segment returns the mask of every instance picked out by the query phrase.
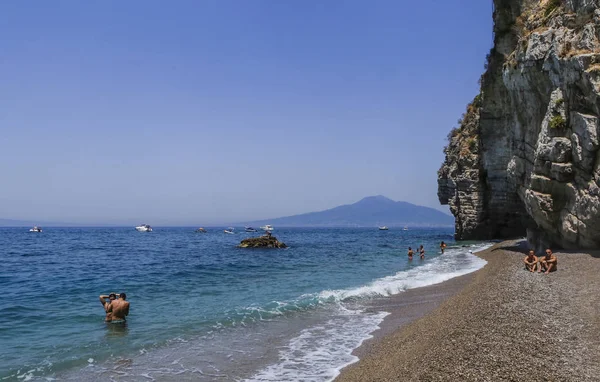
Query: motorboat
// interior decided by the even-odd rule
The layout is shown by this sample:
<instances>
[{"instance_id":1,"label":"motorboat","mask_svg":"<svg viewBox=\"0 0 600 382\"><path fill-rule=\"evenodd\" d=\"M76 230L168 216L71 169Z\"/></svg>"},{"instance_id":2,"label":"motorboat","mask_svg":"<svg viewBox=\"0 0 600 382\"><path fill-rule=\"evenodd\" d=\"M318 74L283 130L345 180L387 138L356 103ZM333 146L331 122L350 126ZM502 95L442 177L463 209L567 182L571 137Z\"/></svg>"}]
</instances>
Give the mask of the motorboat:
<instances>
[{"instance_id":1,"label":"motorboat","mask_svg":"<svg viewBox=\"0 0 600 382\"><path fill-rule=\"evenodd\" d=\"M388 230L390 229L386 226L379 226L379 228L378 226L379 230Z\"/></svg>"},{"instance_id":2,"label":"motorboat","mask_svg":"<svg viewBox=\"0 0 600 382\"><path fill-rule=\"evenodd\" d=\"M201 227L196 230L195 231L195 232L202 233L207 233L207 231L202 227Z\"/></svg>"},{"instance_id":3,"label":"motorboat","mask_svg":"<svg viewBox=\"0 0 600 382\"><path fill-rule=\"evenodd\" d=\"M142 224L140 225L135 227L136 230L140 232L152 232L152 228L150 225L146 224Z\"/></svg>"},{"instance_id":4,"label":"motorboat","mask_svg":"<svg viewBox=\"0 0 600 382\"><path fill-rule=\"evenodd\" d=\"M262 226L259 228L265 231L273 231L274 229L271 225L267 224L267 225Z\"/></svg>"},{"instance_id":5,"label":"motorboat","mask_svg":"<svg viewBox=\"0 0 600 382\"><path fill-rule=\"evenodd\" d=\"M236 229L232 227L228 227L228 228L224 230L224 233L229 234L235 234L234 230Z\"/></svg>"},{"instance_id":6,"label":"motorboat","mask_svg":"<svg viewBox=\"0 0 600 382\"><path fill-rule=\"evenodd\" d=\"M37 226L35 226L28 231L30 232L42 232L42 228Z\"/></svg>"},{"instance_id":7,"label":"motorboat","mask_svg":"<svg viewBox=\"0 0 600 382\"><path fill-rule=\"evenodd\" d=\"M246 232L257 232L257 230L255 228L246 226L245 229Z\"/></svg>"},{"instance_id":8,"label":"motorboat","mask_svg":"<svg viewBox=\"0 0 600 382\"><path fill-rule=\"evenodd\" d=\"M404 231L408 231L408 227L406 225L403 229Z\"/></svg>"}]
</instances>

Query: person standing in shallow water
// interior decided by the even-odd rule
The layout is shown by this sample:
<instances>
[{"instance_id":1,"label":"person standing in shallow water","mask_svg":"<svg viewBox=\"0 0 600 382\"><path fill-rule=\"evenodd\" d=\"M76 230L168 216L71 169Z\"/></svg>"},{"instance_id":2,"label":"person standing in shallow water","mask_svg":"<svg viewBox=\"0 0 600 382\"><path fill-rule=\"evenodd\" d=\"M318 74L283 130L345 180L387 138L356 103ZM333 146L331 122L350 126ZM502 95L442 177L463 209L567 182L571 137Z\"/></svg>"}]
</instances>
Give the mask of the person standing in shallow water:
<instances>
[{"instance_id":1,"label":"person standing in shallow water","mask_svg":"<svg viewBox=\"0 0 600 382\"><path fill-rule=\"evenodd\" d=\"M440 245L441 252L443 255L446 247L446 245L444 241L443 240Z\"/></svg>"},{"instance_id":2,"label":"person standing in shallow water","mask_svg":"<svg viewBox=\"0 0 600 382\"><path fill-rule=\"evenodd\" d=\"M419 254L421 259L424 259L425 255L425 251L423 245L420 245L419 250Z\"/></svg>"},{"instance_id":3,"label":"person standing in shallow water","mask_svg":"<svg viewBox=\"0 0 600 382\"><path fill-rule=\"evenodd\" d=\"M126 317L129 313L130 303L126 299L126 293L120 293L118 300L115 293L112 293L107 296L105 295L100 295L100 300L105 310L106 314L105 321L115 323L126 322ZM109 301L105 301L107 297Z\"/></svg>"},{"instance_id":4,"label":"person standing in shallow water","mask_svg":"<svg viewBox=\"0 0 600 382\"><path fill-rule=\"evenodd\" d=\"M408 259L411 260L413 259L413 256L414 252L410 246L408 249Z\"/></svg>"},{"instance_id":5,"label":"person standing in shallow water","mask_svg":"<svg viewBox=\"0 0 600 382\"><path fill-rule=\"evenodd\" d=\"M116 300L116 295L115 293L111 293L108 295L101 295L100 294L99 299L104 309L106 314L105 319L106 323L112 321L112 308L111 306L112 302Z\"/></svg>"}]
</instances>

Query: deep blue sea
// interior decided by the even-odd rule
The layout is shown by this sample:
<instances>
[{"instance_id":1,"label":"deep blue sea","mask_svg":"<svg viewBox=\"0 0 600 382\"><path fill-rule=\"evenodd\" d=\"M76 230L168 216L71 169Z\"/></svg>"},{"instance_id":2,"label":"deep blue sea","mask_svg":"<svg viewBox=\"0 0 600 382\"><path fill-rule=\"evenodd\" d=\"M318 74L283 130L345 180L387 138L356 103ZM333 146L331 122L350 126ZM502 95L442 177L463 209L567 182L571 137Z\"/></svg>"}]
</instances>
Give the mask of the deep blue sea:
<instances>
[{"instance_id":1,"label":"deep blue sea","mask_svg":"<svg viewBox=\"0 0 600 382\"><path fill-rule=\"evenodd\" d=\"M242 249L235 247L244 238L261 234L240 232L234 235L223 234L223 228L210 228L206 234L194 233L194 228L156 228L151 233L138 232L133 228L48 228L41 233L28 232L28 228L0 228L0 288L2 295L0 306L0 380L149 381L289 381L330 381L345 365L357 361L351 352L377 328L387 313L367 311L363 307L372 299L399 293L407 289L434 284L481 268L486 262L470 254L484 244L453 243L453 229L419 229L379 231L375 228L275 228L273 235L290 246L286 249ZM104 313L97 296L111 292L126 292L132 308L126 326L104 323ZM422 245L426 248L426 259L407 261L407 248ZM448 245L445 255L439 255L439 244L443 239Z\"/></svg>"}]
</instances>

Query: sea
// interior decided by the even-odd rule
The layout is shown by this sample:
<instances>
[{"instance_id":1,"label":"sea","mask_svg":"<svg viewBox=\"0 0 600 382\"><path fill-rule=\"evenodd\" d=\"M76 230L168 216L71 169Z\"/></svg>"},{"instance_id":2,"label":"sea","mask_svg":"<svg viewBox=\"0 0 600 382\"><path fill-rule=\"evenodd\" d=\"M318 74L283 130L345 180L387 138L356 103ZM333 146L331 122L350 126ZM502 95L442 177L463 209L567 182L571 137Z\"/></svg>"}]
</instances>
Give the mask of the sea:
<instances>
[{"instance_id":1,"label":"sea","mask_svg":"<svg viewBox=\"0 0 600 382\"><path fill-rule=\"evenodd\" d=\"M472 254L490 244L454 242L452 228L391 228L387 231L370 228L275 228L273 235L288 245L287 249L253 249L236 247L243 238L261 235L238 228L236 234L225 234L222 227L207 228L208 233L196 233L193 227L155 227L153 232L137 232L133 227L111 228L61 228L47 227L41 233L29 232L29 228L0 228L0 381L332 381L342 368L358 360L352 352L377 329L388 313L365 308L376 299L385 299L409 289L435 284L480 269L486 262ZM125 292L131 305L126 325L106 324L98 295ZM425 259L407 260L407 250L422 245L426 250ZM439 252L441 240L448 244L445 255Z\"/></svg>"}]
</instances>

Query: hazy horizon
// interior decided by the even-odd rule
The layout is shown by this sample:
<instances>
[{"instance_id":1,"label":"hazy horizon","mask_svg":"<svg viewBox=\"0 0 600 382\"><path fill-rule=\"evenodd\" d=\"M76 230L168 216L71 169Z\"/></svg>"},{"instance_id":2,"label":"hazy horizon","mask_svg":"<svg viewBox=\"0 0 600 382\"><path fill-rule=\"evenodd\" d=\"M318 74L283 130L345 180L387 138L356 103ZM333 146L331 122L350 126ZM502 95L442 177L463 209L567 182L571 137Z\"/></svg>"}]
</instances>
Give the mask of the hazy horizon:
<instances>
[{"instance_id":1,"label":"hazy horizon","mask_svg":"<svg viewBox=\"0 0 600 382\"><path fill-rule=\"evenodd\" d=\"M41 221L22 219L16 219L0 217L0 227L10 225L6 225L6 221L14 221L20 224L32 225L38 225L49 224L53 226L72 226L105 227L126 227L139 224L145 224L148 222L138 222L132 219L127 219L118 223L98 222L100 221L78 223L74 222L46 221ZM220 227L228 225L260 221L265 219L248 219L249 220L231 221L204 222L196 220L184 223L176 223L150 224L156 227L161 226L168 226L175 227L179 226L188 227L204 226L205 227L218 226ZM299 214L282 216L273 216L266 219L267 220L272 219L272 220L310 213L326 211L338 207L353 204L368 198L386 196L380 195L371 195L351 203L332 206L323 210L315 211L306 211ZM450 216L451 216L448 212L440 211ZM399 202L403 201L395 201Z\"/></svg>"},{"instance_id":2,"label":"hazy horizon","mask_svg":"<svg viewBox=\"0 0 600 382\"><path fill-rule=\"evenodd\" d=\"M0 172L4 175L0 197L0 218L87 224L131 225L145 222L155 225L223 224L294 215L353 203L366 196L383 194L392 199L447 211L437 200L437 170L441 164L447 135L476 93L485 57L492 45L492 4L473 0L403 2L384 0L374 3L362 1L334 2L204 1L183 0L170 4L154 1L84 3L73 1L40 3L2 2L0 8L5 20L0 26L3 37L0 70L2 78L0 120L3 134L0 143Z\"/></svg>"}]
</instances>

